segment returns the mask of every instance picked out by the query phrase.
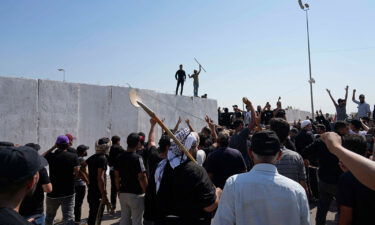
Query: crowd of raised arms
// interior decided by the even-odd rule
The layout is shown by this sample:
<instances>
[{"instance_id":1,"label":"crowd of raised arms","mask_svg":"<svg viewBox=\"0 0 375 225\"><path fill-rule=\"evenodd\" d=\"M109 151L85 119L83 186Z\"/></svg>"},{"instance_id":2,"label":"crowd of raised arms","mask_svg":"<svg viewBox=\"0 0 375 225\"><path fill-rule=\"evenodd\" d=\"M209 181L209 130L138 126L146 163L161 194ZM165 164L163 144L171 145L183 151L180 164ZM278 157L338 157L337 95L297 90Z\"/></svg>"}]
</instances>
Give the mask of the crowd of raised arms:
<instances>
[{"instance_id":1,"label":"crowd of raised arms","mask_svg":"<svg viewBox=\"0 0 375 225\"><path fill-rule=\"evenodd\" d=\"M336 102L327 88L337 112L333 117L316 111L316 117L287 123L287 114L279 99L273 111L269 102L263 107L259 106L255 109L251 101L245 96L242 100L246 110L242 111L235 104L232 111L218 109L219 116L217 125L208 115L204 118L207 124L202 129L192 126L188 118L179 118L172 131L175 136L196 160L191 160L165 132L156 140L157 120L150 119L150 129L146 136L143 132L129 134L124 142L120 136L99 138L95 144L94 154L87 154L92 150L86 145L73 146L77 141L72 134L59 135L49 150L43 149L43 154L38 154L40 145L33 143L22 145L4 141L0 143L0 225L27 224L53 225L57 211L61 207L63 224L100 224L105 205L109 215L121 210L120 225L235 225L300 225L311 224L310 209L316 206L315 224L320 225L326 224L327 213L333 205L337 211L334 224L356 224L360 225L374 224L372 215L375 211L375 184L374 139L375 129L370 108L362 94L357 102L354 89L352 101L359 106L356 115L347 116L346 107L349 87L345 87L346 96ZM87 220L81 220L82 205L86 195L89 208ZM196 93L199 87L196 80ZM107 173L110 181L107 186Z\"/></svg>"}]
</instances>

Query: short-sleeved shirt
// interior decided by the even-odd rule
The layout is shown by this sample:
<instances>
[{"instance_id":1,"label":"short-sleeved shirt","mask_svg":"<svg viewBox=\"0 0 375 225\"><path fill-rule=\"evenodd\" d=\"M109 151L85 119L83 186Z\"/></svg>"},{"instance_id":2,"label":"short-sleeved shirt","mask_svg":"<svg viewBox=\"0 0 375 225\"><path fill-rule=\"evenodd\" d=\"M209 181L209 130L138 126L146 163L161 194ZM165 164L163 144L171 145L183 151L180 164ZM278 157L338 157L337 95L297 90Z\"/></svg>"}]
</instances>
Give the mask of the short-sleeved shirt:
<instances>
[{"instance_id":1,"label":"short-sleeved shirt","mask_svg":"<svg viewBox=\"0 0 375 225\"><path fill-rule=\"evenodd\" d=\"M124 152L124 148L123 150L122 146L118 145L112 145L109 152L108 163L108 164L111 168L112 169L113 169L116 159L118 156L120 154Z\"/></svg>"},{"instance_id":2,"label":"short-sleeved shirt","mask_svg":"<svg viewBox=\"0 0 375 225\"><path fill-rule=\"evenodd\" d=\"M184 221L189 221L190 223L185 224L197 224L192 221L201 218L208 218L212 216L203 209L213 204L216 199L215 188L208 176L204 168L191 161L188 161L175 168L173 170L168 162L165 168L159 189L157 193L157 205L160 211L159 216L164 217L168 215L174 215L179 217Z\"/></svg>"},{"instance_id":3,"label":"short-sleeved shirt","mask_svg":"<svg viewBox=\"0 0 375 225\"><path fill-rule=\"evenodd\" d=\"M80 178L76 178L75 181L75 186L85 186L85 182ZM84 168L83 165L85 161L86 160L82 157L78 157L79 166L80 164L81 168L79 169L83 169Z\"/></svg>"},{"instance_id":4,"label":"short-sleeved shirt","mask_svg":"<svg viewBox=\"0 0 375 225\"><path fill-rule=\"evenodd\" d=\"M336 117L337 121L342 121L346 120L347 116L346 111L346 104L342 106L338 105L336 107Z\"/></svg>"},{"instance_id":5,"label":"short-sleeved shirt","mask_svg":"<svg viewBox=\"0 0 375 225\"><path fill-rule=\"evenodd\" d=\"M354 100L352 101L358 105L357 107L358 109L357 119L358 118L368 117L368 113L371 113L370 106L367 102L362 103L356 100Z\"/></svg>"},{"instance_id":6,"label":"short-sleeved shirt","mask_svg":"<svg viewBox=\"0 0 375 225\"><path fill-rule=\"evenodd\" d=\"M198 84L199 82L199 73L197 74L192 74L191 77L193 78L194 82L194 83Z\"/></svg>"},{"instance_id":7,"label":"short-sleeved shirt","mask_svg":"<svg viewBox=\"0 0 375 225\"><path fill-rule=\"evenodd\" d=\"M37 184L36 188L32 196L26 196L22 202L20 207L19 212L22 216L26 217L38 214L42 214L44 211L43 203L44 201L44 193L42 185L45 185L50 183L50 181L46 168L44 168L39 171L39 180Z\"/></svg>"},{"instance_id":8,"label":"short-sleeved shirt","mask_svg":"<svg viewBox=\"0 0 375 225\"><path fill-rule=\"evenodd\" d=\"M88 188L89 186L89 191L95 193L93 192L99 193L100 191L99 189L97 177L98 177L98 169L102 169L105 171L107 170L108 160L106 155L104 154L94 154L86 160L87 166L88 164L89 178L89 183ZM106 173L104 173L105 175L103 176L106 176Z\"/></svg>"},{"instance_id":9,"label":"short-sleeved shirt","mask_svg":"<svg viewBox=\"0 0 375 225\"><path fill-rule=\"evenodd\" d=\"M0 208L0 225L33 225L30 223L14 210L9 208Z\"/></svg>"},{"instance_id":10,"label":"short-sleeved shirt","mask_svg":"<svg viewBox=\"0 0 375 225\"><path fill-rule=\"evenodd\" d=\"M244 159L248 170L249 170L251 166L251 162L249 157L248 154L248 140L250 132L250 130L249 128L245 128L239 132L235 134L230 138L229 147L240 151Z\"/></svg>"},{"instance_id":11,"label":"short-sleeved shirt","mask_svg":"<svg viewBox=\"0 0 375 225\"><path fill-rule=\"evenodd\" d=\"M273 112L270 110L266 110L262 112L261 115L261 123L265 125L269 125L269 121L273 118Z\"/></svg>"},{"instance_id":12,"label":"short-sleeved shirt","mask_svg":"<svg viewBox=\"0 0 375 225\"><path fill-rule=\"evenodd\" d=\"M135 152L131 152L125 151L118 156L115 163L115 171L118 171L121 179L120 186L120 192L125 193L140 194L144 193L141 187L137 176L141 173L146 172L142 157Z\"/></svg>"},{"instance_id":13,"label":"short-sleeved shirt","mask_svg":"<svg viewBox=\"0 0 375 225\"><path fill-rule=\"evenodd\" d=\"M280 160L275 164L279 173L280 174L289 178L299 183L301 181L305 181L306 179L306 175L305 168L302 156L298 153L288 149L284 148L282 150L282 156Z\"/></svg>"},{"instance_id":14,"label":"short-sleeved shirt","mask_svg":"<svg viewBox=\"0 0 375 225\"><path fill-rule=\"evenodd\" d=\"M355 178L351 172L345 172L340 178L338 186L338 201L339 205L342 205L353 209L353 218L352 225L360 225L372 223L369 221L373 221L373 214L375 211L375 191L368 188L362 184Z\"/></svg>"},{"instance_id":15,"label":"short-sleeved shirt","mask_svg":"<svg viewBox=\"0 0 375 225\"><path fill-rule=\"evenodd\" d=\"M223 189L226 181L232 175L246 172L246 166L242 154L238 150L226 147L222 147L212 152L208 157L204 165L206 169L207 173L212 174L212 181L216 187Z\"/></svg>"},{"instance_id":16,"label":"short-sleeved shirt","mask_svg":"<svg viewBox=\"0 0 375 225\"><path fill-rule=\"evenodd\" d=\"M178 80L183 81L185 80L186 76L186 74L184 70L179 70L177 71L175 76L176 76Z\"/></svg>"},{"instance_id":17,"label":"short-sleeved shirt","mask_svg":"<svg viewBox=\"0 0 375 225\"><path fill-rule=\"evenodd\" d=\"M51 198L56 198L70 196L75 193L74 184L75 178L74 171L75 167L79 167L78 157L76 154L65 151L57 150L54 152L49 153L44 157L47 159L49 166L49 172L51 183L53 187L53 191L46 195Z\"/></svg>"}]
</instances>

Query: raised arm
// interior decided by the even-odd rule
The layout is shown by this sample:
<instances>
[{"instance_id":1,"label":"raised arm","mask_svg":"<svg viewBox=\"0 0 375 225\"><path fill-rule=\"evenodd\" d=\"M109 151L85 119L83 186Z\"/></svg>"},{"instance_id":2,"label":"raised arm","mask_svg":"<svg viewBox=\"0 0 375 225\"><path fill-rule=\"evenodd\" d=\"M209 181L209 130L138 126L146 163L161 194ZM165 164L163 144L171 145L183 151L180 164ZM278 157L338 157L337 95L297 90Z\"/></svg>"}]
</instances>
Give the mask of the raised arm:
<instances>
[{"instance_id":1,"label":"raised arm","mask_svg":"<svg viewBox=\"0 0 375 225\"><path fill-rule=\"evenodd\" d=\"M211 130L211 134L214 142L216 142L217 138L216 128L215 124L214 124L212 119L208 117L208 114L207 116L206 114L205 119L208 125Z\"/></svg>"},{"instance_id":2,"label":"raised arm","mask_svg":"<svg viewBox=\"0 0 375 225\"><path fill-rule=\"evenodd\" d=\"M188 127L190 131L191 132L195 132L191 124L189 119L186 119L185 121L188 126Z\"/></svg>"},{"instance_id":3,"label":"raised arm","mask_svg":"<svg viewBox=\"0 0 375 225\"><path fill-rule=\"evenodd\" d=\"M347 85L345 89L345 101L347 101L348 95L349 86Z\"/></svg>"},{"instance_id":4,"label":"raised arm","mask_svg":"<svg viewBox=\"0 0 375 225\"><path fill-rule=\"evenodd\" d=\"M176 133L178 129L180 124L182 121L181 117L179 117L177 122L172 132L175 133Z\"/></svg>"},{"instance_id":5,"label":"raised arm","mask_svg":"<svg viewBox=\"0 0 375 225\"><path fill-rule=\"evenodd\" d=\"M337 134L333 132L328 132L321 135L321 139L327 146L330 152L338 157L341 162L343 163L362 184L371 189L375 191L375 162L351 151L343 147L341 143L341 137Z\"/></svg>"},{"instance_id":6,"label":"raised arm","mask_svg":"<svg viewBox=\"0 0 375 225\"><path fill-rule=\"evenodd\" d=\"M243 103L247 106L249 106L251 114L251 118L252 118L249 124L248 123L248 127L251 131L252 130L255 128L256 124L257 118L254 108L252 104L249 100L248 98L244 97L243 98Z\"/></svg>"},{"instance_id":7,"label":"raised arm","mask_svg":"<svg viewBox=\"0 0 375 225\"><path fill-rule=\"evenodd\" d=\"M156 119L155 121L152 117L150 120L151 127L150 128L148 139L148 148L149 150L152 146L156 146L155 137L155 133Z\"/></svg>"},{"instance_id":8,"label":"raised arm","mask_svg":"<svg viewBox=\"0 0 375 225\"><path fill-rule=\"evenodd\" d=\"M356 90L357 89L353 89L352 100L354 102L356 102L355 96Z\"/></svg>"},{"instance_id":9,"label":"raised arm","mask_svg":"<svg viewBox=\"0 0 375 225\"><path fill-rule=\"evenodd\" d=\"M200 74L202 66L201 68L201 65L199 65L199 69L197 73L198 74Z\"/></svg>"},{"instance_id":10,"label":"raised arm","mask_svg":"<svg viewBox=\"0 0 375 225\"><path fill-rule=\"evenodd\" d=\"M328 89L326 89L327 93L328 93L330 98L331 98L332 101L336 108L338 105L332 96L330 90Z\"/></svg>"}]
</instances>

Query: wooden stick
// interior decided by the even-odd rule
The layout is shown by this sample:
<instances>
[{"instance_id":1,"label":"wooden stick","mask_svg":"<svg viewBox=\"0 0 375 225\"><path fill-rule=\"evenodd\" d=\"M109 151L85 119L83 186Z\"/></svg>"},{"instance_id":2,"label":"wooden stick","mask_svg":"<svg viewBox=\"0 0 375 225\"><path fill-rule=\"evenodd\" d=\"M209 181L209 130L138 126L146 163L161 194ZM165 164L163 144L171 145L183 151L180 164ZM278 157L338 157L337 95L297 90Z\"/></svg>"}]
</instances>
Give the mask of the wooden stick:
<instances>
[{"instance_id":1,"label":"wooden stick","mask_svg":"<svg viewBox=\"0 0 375 225\"><path fill-rule=\"evenodd\" d=\"M204 71L205 73L206 71L203 67L198 61L195 57L194 59L201 67Z\"/></svg>"},{"instance_id":2,"label":"wooden stick","mask_svg":"<svg viewBox=\"0 0 375 225\"><path fill-rule=\"evenodd\" d=\"M175 136L166 126L156 115L153 111L141 102L139 101L136 102L144 109L147 114L157 122L168 135L168 136L174 140L174 141L187 157L192 161L196 163L198 163L197 162L182 143L178 140Z\"/></svg>"}]
</instances>

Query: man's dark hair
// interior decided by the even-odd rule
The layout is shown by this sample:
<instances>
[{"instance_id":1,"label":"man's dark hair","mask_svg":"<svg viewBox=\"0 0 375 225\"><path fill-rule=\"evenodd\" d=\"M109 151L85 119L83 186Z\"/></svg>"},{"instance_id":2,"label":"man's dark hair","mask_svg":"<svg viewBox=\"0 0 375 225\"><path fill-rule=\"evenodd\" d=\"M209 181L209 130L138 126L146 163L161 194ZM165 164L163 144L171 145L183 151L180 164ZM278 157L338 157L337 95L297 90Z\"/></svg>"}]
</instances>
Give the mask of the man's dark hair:
<instances>
[{"instance_id":1,"label":"man's dark hair","mask_svg":"<svg viewBox=\"0 0 375 225\"><path fill-rule=\"evenodd\" d=\"M223 131L218 134L218 136L217 141L220 147L228 147L229 143L230 136L229 131Z\"/></svg>"},{"instance_id":2,"label":"man's dark hair","mask_svg":"<svg viewBox=\"0 0 375 225\"><path fill-rule=\"evenodd\" d=\"M285 120L281 118L272 118L270 121L270 129L275 132L278 137L280 141L280 143L284 143L286 140L288 136L290 131L290 127L289 123Z\"/></svg>"},{"instance_id":3,"label":"man's dark hair","mask_svg":"<svg viewBox=\"0 0 375 225\"><path fill-rule=\"evenodd\" d=\"M140 141L140 135L136 133L131 133L127 138L127 144L129 148L133 148L137 147Z\"/></svg>"},{"instance_id":4,"label":"man's dark hair","mask_svg":"<svg viewBox=\"0 0 375 225\"><path fill-rule=\"evenodd\" d=\"M357 129L361 129L362 128L362 124L360 120L354 119L352 120L351 120L350 124L352 125Z\"/></svg>"},{"instance_id":5,"label":"man's dark hair","mask_svg":"<svg viewBox=\"0 0 375 225\"><path fill-rule=\"evenodd\" d=\"M118 144L120 142L121 138L119 136L115 135L114 137L113 135L111 139L112 143L113 144Z\"/></svg>"},{"instance_id":6,"label":"man's dark hair","mask_svg":"<svg viewBox=\"0 0 375 225\"><path fill-rule=\"evenodd\" d=\"M203 127L201 132L203 132L211 134L211 129L209 127L205 126L206 127Z\"/></svg>"},{"instance_id":7,"label":"man's dark hair","mask_svg":"<svg viewBox=\"0 0 375 225\"><path fill-rule=\"evenodd\" d=\"M98 141L98 144L101 145L106 144L110 142L110 139L106 137L102 137L104 138L100 138Z\"/></svg>"},{"instance_id":8,"label":"man's dark hair","mask_svg":"<svg viewBox=\"0 0 375 225\"><path fill-rule=\"evenodd\" d=\"M56 144L57 148L61 150L65 150L69 148L69 143L62 143L60 144Z\"/></svg>"},{"instance_id":9,"label":"man's dark hair","mask_svg":"<svg viewBox=\"0 0 375 225\"><path fill-rule=\"evenodd\" d=\"M342 137L342 146L358 154L363 156L366 154L367 148L367 143L364 137L359 135L353 134L349 135L347 135Z\"/></svg>"},{"instance_id":10,"label":"man's dark hair","mask_svg":"<svg viewBox=\"0 0 375 225\"><path fill-rule=\"evenodd\" d=\"M39 144L33 143L29 143L24 146L26 146L30 147L37 151L39 151L41 147L40 146Z\"/></svg>"},{"instance_id":11,"label":"man's dark hair","mask_svg":"<svg viewBox=\"0 0 375 225\"><path fill-rule=\"evenodd\" d=\"M234 121L233 126L234 129L236 129L240 126L245 124L244 123L243 120L239 119L238 119Z\"/></svg>"},{"instance_id":12,"label":"man's dark hair","mask_svg":"<svg viewBox=\"0 0 375 225\"><path fill-rule=\"evenodd\" d=\"M166 148L171 145L170 138L168 135L162 135L158 143L160 149L165 150L169 150L167 149Z\"/></svg>"},{"instance_id":13,"label":"man's dark hair","mask_svg":"<svg viewBox=\"0 0 375 225\"><path fill-rule=\"evenodd\" d=\"M344 121L337 121L334 125L334 130L337 134L339 130L347 127L348 125L348 123Z\"/></svg>"},{"instance_id":14,"label":"man's dark hair","mask_svg":"<svg viewBox=\"0 0 375 225\"><path fill-rule=\"evenodd\" d=\"M292 128L290 131L291 133L298 134L299 130L296 128Z\"/></svg>"},{"instance_id":15,"label":"man's dark hair","mask_svg":"<svg viewBox=\"0 0 375 225\"><path fill-rule=\"evenodd\" d=\"M77 147L77 155L80 156L84 154L88 149L88 146L80 145Z\"/></svg>"}]
</instances>

